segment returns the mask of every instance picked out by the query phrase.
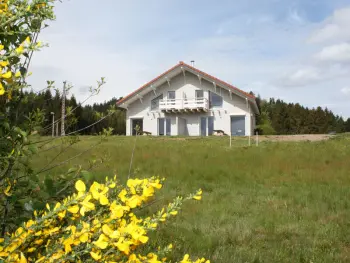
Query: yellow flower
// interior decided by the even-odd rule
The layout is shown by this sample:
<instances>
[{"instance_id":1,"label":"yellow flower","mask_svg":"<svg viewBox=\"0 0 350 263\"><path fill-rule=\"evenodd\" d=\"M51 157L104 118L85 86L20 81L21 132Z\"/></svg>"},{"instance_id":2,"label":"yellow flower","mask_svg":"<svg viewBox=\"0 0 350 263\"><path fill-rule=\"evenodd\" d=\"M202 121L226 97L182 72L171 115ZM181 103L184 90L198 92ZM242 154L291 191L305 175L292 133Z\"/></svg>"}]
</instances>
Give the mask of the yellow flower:
<instances>
[{"instance_id":1,"label":"yellow flower","mask_svg":"<svg viewBox=\"0 0 350 263\"><path fill-rule=\"evenodd\" d=\"M64 210L60 212L59 211L58 216L61 220L62 219L64 218L66 214L66 210Z\"/></svg>"},{"instance_id":2,"label":"yellow flower","mask_svg":"<svg viewBox=\"0 0 350 263\"><path fill-rule=\"evenodd\" d=\"M117 248L121 251L125 253L127 255L129 254L130 250L130 241L126 241L124 237L121 237L116 244Z\"/></svg>"},{"instance_id":3,"label":"yellow flower","mask_svg":"<svg viewBox=\"0 0 350 263\"><path fill-rule=\"evenodd\" d=\"M109 188L96 182L94 182L91 186L89 191L90 191L92 195L95 200L99 200L101 205L105 205L109 204L109 200L106 196L107 192L108 194Z\"/></svg>"},{"instance_id":4,"label":"yellow flower","mask_svg":"<svg viewBox=\"0 0 350 263\"><path fill-rule=\"evenodd\" d=\"M27 263L27 261L23 253L21 251L21 257L19 263Z\"/></svg>"},{"instance_id":5,"label":"yellow flower","mask_svg":"<svg viewBox=\"0 0 350 263\"><path fill-rule=\"evenodd\" d=\"M5 92L5 90L1 82L0 83L0 96L4 94Z\"/></svg>"},{"instance_id":6,"label":"yellow flower","mask_svg":"<svg viewBox=\"0 0 350 263\"><path fill-rule=\"evenodd\" d=\"M19 71L15 73L15 77L17 78L21 77L21 72Z\"/></svg>"},{"instance_id":7,"label":"yellow flower","mask_svg":"<svg viewBox=\"0 0 350 263\"><path fill-rule=\"evenodd\" d=\"M23 45L20 45L19 47L15 49L16 53L19 55L23 53L24 52L24 48Z\"/></svg>"},{"instance_id":8,"label":"yellow flower","mask_svg":"<svg viewBox=\"0 0 350 263\"><path fill-rule=\"evenodd\" d=\"M85 212L93 210L95 210L95 206L94 203L89 202L91 199L91 195L88 195L81 203L82 207L80 209L80 213L83 217L85 214Z\"/></svg>"},{"instance_id":9,"label":"yellow flower","mask_svg":"<svg viewBox=\"0 0 350 263\"><path fill-rule=\"evenodd\" d=\"M4 49L4 45L0 45L0 51Z\"/></svg>"},{"instance_id":10,"label":"yellow flower","mask_svg":"<svg viewBox=\"0 0 350 263\"><path fill-rule=\"evenodd\" d=\"M148 243L146 242L150 239L146 236L141 236L139 239L139 241L143 243L143 244Z\"/></svg>"},{"instance_id":11,"label":"yellow flower","mask_svg":"<svg viewBox=\"0 0 350 263\"><path fill-rule=\"evenodd\" d=\"M82 234L79 238L80 242L85 243L88 241L89 237L88 233L86 233Z\"/></svg>"},{"instance_id":12,"label":"yellow flower","mask_svg":"<svg viewBox=\"0 0 350 263\"><path fill-rule=\"evenodd\" d=\"M7 61L0 61L0 65L1 67L5 67L10 63Z\"/></svg>"},{"instance_id":13,"label":"yellow flower","mask_svg":"<svg viewBox=\"0 0 350 263\"><path fill-rule=\"evenodd\" d=\"M178 214L178 211L174 211L170 212L170 214L174 216Z\"/></svg>"},{"instance_id":14,"label":"yellow flower","mask_svg":"<svg viewBox=\"0 0 350 263\"><path fill-rule=\"evenodd\" d=\"M86 187L83 181L79 180L75 183L75 187L78 192L84 192L86 191Z\"/></svg>"},{"instance_id":15,"label":"yellow flower","mask_svg":"<svg viewBox=\"0 0 350 263\"><path fill-rule=\"evenodd\" d=\"M67 209L70 213L74 214L78 213L79 209L79 206L77 205L73 205L75 206L72 206Z\"/></svg>"},{"instance_id":16,"label":"yellow flower","mask_svg":"<svg viewBox=\"0 0 350 263\"><path fill-rule=\"evenodd\" d=\"M101 249L103 249L107 248L108 244L108 240L110 240L103 234L100 235L98 240L93 242L94 245Z\"/></svg>"},{"instance_id":17,"label":"yellow flower","mask_svg":"<svg viewBox=\"0 0 350 263\"><path fill-rule=\"evenodd\" d=\"M119 197L121 201L125 203L126 201L126 196L127 192L124 188L119 194L118 197Z\"/></svg>"},{"instance_id":18,"label":"yellow flower","mask_svg":"<svg viewBox=\"0 0 350 263\"><path fill-rule=\"evenodd\" d=\"M101 254L99 254L94 252L90 252L90 254L93 259L97 261L101 259Z\"/></svg>"},{"instance_id":19,"label":"yellow flower","mask_svg":"<svg viewBox=\"0 0 350 263\"><path fill-rule=\"evenodd\" d=\"M8 187L4 190L4 194L7 196L11 196L10 189L11 191L11 185L7 186ZM1 92L0 94L1 96Z\"/></svg>"},{"instance_id":20,"label":"yellow flower","mask_svg":"<svg viewBox=\"0 0 350 263\"><path fill-rule=\"evenodd\" d=\"M5 73L0 76L1 78L8 79L12 77L12 73L13 72L9 71Z\"/></svg>"},{"instance_id":21,"label":"yellow flower","mask_svg":"<svg viewBox=\"0 0 350 263\"><path fill-rule=\"evenodd\" d=\"M193 199L197 200L201 200L202 197L200 196L194 196Z\"/></svg>"}]
</instances>

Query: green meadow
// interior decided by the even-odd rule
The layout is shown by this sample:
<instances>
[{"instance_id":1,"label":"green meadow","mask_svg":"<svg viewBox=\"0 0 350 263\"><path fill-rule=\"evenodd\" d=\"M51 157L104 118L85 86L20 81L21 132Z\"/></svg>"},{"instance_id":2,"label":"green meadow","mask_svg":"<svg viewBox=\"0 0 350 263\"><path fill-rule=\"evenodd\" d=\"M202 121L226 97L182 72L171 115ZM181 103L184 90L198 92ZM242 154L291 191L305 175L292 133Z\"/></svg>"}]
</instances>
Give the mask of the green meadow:
<instances>
[{"instance_id":1,"label":"green meadow","mask_svg":"<svg viewBox=\"0 0 350 263\"><path fill-rule=\"evenodd\" d=\"M199 188L203 188L203 197L201 201L192 201L184 203L181 212L154 234L158 245L164 246L171 243L175 246L172 256L175 260L186 253L192 256L203 256L216 263L243 262L350 262L350 136L340 136L329 140L317 142L262 142L257 148L254 144L249 147L246 139L234 139L230 149L228 137L202 138L162 138L138 137L133 160L132 177L146 177L155 175L166 178L165 185L158 195L159 200L139 213L151 213L177 196L195 192ZM90 159L103 157L105 161L92 171L96 181L116 173L121 183L125 183L128 173L135 137L111 137L105 142L87 151L93 145L98 141L98 137L82 136L80 142L67 149L64 154L58 156L53 163L58 163L84 152L65 164L47 172L54 178L65 172L74 165L88 166ZM38 171L53 159L60 150L60 146L53 149L40 152L34 157L33 168ZM49 149L53 144L48 144L43 149Z\"/></svg>"}]
</instances>

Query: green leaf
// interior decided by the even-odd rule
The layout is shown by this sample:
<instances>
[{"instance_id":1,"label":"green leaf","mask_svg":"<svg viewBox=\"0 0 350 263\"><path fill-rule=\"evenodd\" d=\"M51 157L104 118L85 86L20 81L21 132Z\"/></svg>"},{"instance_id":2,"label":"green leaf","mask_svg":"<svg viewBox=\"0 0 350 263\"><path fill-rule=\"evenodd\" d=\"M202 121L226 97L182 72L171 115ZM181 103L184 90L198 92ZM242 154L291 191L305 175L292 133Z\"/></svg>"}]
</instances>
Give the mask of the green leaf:
<instances>
[{"instance_id":1,"label":"green leaf","mask_svg":"<svg viewBox=\"0 0 350 263\"><path fill-rule=\"evenodd\" d=\"M77 168L73 167L75 168L70 168L67 173L69 173L67 174L73 173L77 171Z\"/></svg>"},{"instance_id":2,"label":"green leaf","mask_svg":"<svg viewBox=\"0 0 350 263\"><path fill-rule=\"evenodd\" d=\"M89 181L93 179L93 175L89 172L85 170L81 171L81 173L82 177L83 176L86 181Z\"/></svg>"},{"instance_id":3,"label":"green leaf","mask_svg":"<svg viewBox=\"0 0 350 263\"><path fill-rule=\"evenodd\" d=\"M49 193L54 193L55 189L53 180L49 177L46 177L44 180L45 188L46 186L46 191Z\"/></svg>"}]
</instances>

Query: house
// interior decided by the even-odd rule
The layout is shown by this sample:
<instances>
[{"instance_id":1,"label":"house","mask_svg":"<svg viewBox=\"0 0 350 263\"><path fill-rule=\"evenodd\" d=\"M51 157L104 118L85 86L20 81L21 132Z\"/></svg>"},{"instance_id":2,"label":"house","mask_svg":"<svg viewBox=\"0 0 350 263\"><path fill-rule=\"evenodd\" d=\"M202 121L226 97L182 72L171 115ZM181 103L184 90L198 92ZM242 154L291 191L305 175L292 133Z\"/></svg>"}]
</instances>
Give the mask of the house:
<instances>
[{"instance_id":1,"label":"house","mask_svg":"<svg viewBox=\"0 0 350 263\"><path fill-rule=\"evenodd\" d=\"M230 134L234 136L247 136L252 135L255 128L255 115L260 113L254 96L239 89L194 67L183 62L181 62L170 69L117 102L117 106L127 109L126 120L126 135L135 135L137 124L145 134L172 136L206 136L218 133Z\"/></svg>"}]
</instances>

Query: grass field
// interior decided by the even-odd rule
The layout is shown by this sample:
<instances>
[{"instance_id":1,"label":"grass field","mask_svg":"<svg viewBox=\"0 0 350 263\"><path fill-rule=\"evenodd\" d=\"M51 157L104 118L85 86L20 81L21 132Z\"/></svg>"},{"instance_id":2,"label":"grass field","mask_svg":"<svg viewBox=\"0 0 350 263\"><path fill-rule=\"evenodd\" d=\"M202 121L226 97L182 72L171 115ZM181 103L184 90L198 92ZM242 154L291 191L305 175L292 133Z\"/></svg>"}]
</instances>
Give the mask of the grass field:
<instances>
[{"instance_id":1,"label":"grass field","mask_svg":"<svg viewBox=\"0 0 350 263\"><path fill-rule=\"evenodd\" d=\"M246 147L246 140L234 140L232 148L228 148L228 138L185 139L149 138L139 137L133 164L137 177L158 175L167 179L165 187L160 193L165 199L149 209L153 210L177 195L184 195L202 187L204 193L202 201L185 203L182 212L164 228L154 234L161 244L175 244L174 259L186 253L196 256L203 256L216 263L243 262L350 262L350 137L343 136L326 141L314 142L262 142L259 147ZM134 138L120 137L111 137L108 141L67 164L49 172L54 177L75 164L87 165L89 159L95 156L107 155L110 159L103 165L96 168L94 172L97 178L117 173L123 183L128 172ZM81 142L70 149L54 162L59 162L88 148L98 140L93 137L81 137ZM33 166L39 170L57 154L57 149L36 155Z\"/></svg>"}]
</instances>

